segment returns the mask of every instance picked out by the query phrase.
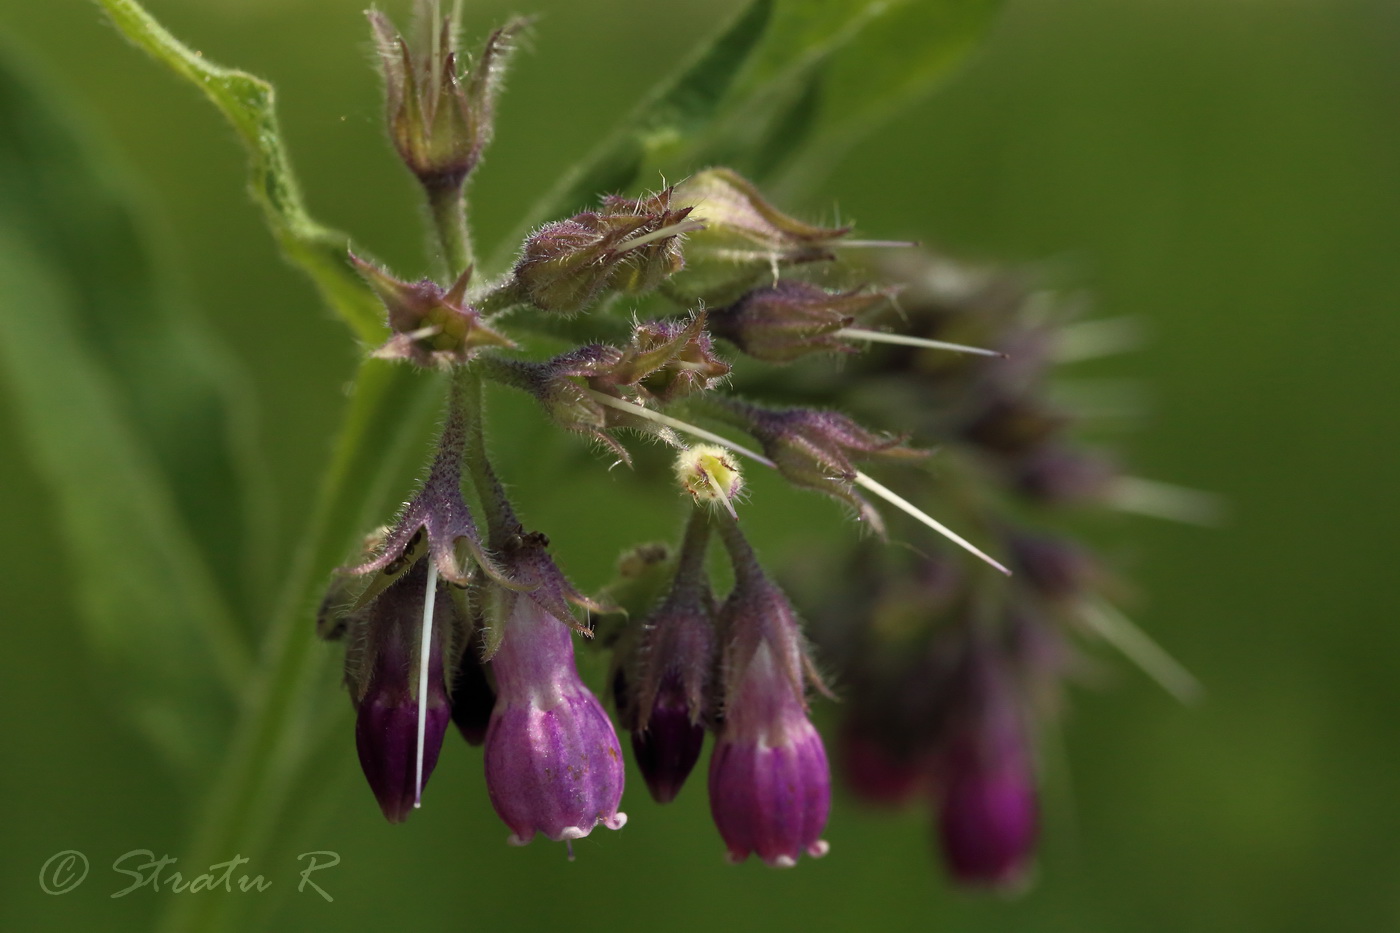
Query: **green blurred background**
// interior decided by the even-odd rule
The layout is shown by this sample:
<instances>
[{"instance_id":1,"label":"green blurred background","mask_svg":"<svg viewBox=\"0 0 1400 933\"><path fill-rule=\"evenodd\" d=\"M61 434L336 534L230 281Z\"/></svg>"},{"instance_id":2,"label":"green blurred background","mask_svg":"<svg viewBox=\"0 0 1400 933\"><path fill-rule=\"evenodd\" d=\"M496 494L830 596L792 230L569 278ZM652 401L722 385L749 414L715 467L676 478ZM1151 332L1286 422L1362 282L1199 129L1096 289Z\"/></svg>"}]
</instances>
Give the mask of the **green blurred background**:
<instances>
[{"instance_id":1,"label":"green blurred background","mask_svg":"<svg viewBox=\"0 0 1400 933\"><path fill-rule=\"evenodd\" d=\"M288 850L255 867L276 881L247 921L257 929L844 930L1307 931L1400 929L1400 754L1393 524L1400 517L1395 410L1400 329L1400 7L1390 0L1011 0L984 48L935 95L857 146L809 206L819 215L855 218L867 235L916 237L970 258L1055 262L1072 268L1105 314L1139 315L1152 334L1143 352L1094 365L1091 375L1139 382L1150 406L1125 442L1135 473L1221 493L1231 504L1228 524L1214 531L1134 519L1102 541L1145 595L1134 616L1208 685L1205 704L1184 710L1123 663L1101 689L1077 691L1052 784L1037 887L1015 902L963 895L946 886L932 858L924 814L879 814L839 798L828 833L833 854L789 872L725 865L698 786L663 811L631 785L627 830L589 838L572 866L550 843L512 850L484 795L478 753L449 738L425 809L402 828L384 825L353 767L349 733L320 807L286 828ZM0 6L0 35L89 121L148 210L165 265L248 372L278 498L279 556L305 518L354 363L354 350L302 279L280 259L244 192L242 155L220 118L198 95L123 42L89 3L8 1ZM0 408L0 560L3 588L0 930L145 930L169 896L145 891L115 901L111 860L137 847L179 856L186 841L183 792L86 675L71 580L45 486L24 453L9 404ZM275 81L293 157L315 211L405 273L425 272L415 190L381 136L379 93L359 4L329 0L151 0L151 10L197 49ZM508 230L522 208L737 3L627 0L468 2L473 32L515 11L544 13L508 84L495 145L473 189L480 239L488 244ZM670 533L677 520L667 496L629 494L627 475L586 454L565 464L577 481L561 484L514 440L501 461L529 518L547 529L580 584L597 585L624 544ZM774 556L797 554L784 515L806 509L841 534L835 509L761 489L752 508L755 536ZM43 861L62 848L87 852L94 875L73 894L50 898L35 883ZM294 892L297 852L337 850L343 864L321 876L335 903ZM496 431L526 440L544 430L526 407Z\"/></svg>"}]
</instances>

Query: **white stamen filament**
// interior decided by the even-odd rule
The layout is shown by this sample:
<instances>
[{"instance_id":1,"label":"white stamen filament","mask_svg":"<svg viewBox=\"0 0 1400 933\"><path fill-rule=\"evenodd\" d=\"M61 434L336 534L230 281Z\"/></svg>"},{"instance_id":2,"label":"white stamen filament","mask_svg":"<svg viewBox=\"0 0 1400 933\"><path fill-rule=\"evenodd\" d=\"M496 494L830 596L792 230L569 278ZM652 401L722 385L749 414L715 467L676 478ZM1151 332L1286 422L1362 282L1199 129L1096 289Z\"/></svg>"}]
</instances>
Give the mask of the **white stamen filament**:
<instances>
[{"instance_id":1,"label":"white stamen filament","mask_svg":"<svg viewBox=\"0 0 1400 933\"><path fill-rule=\"evenodd\" d=\"M438 573L436 564L429 555L428 562L428 579L424 602L424 609L419 652L420 656L418 687L418 705L415 792L414 808L421 808L421 796L424 782L423 778L425 751L428 689L431 653L433 618L435 607Z\"/></svg>"},{"instance_id":2,"label":"white stamen filament","mask_svg":"<svg viewBox=\"0 0 1400 933\"><path fill-rule=\"evenodd\" d=\"M1012 572L1003 565L939 522L894 492L864 473L857 471L855 475L855 483L867 489L926 525L1004 574L1010 576Z\"/></svg>"},{"instance_id":3,"label":"white stamen filament","mask_svg":"<svg viewBox=\"0 0 1400 933\"><path fill-rule=\"evenodd\" d=\"M621 399L588 388L588 394L600 403L690 434L734 451L768 467L776 469L778 465L769 458L710 431ZM897 494L862 472L856 472L854 481L984 561L1008 576L1012 573L1001 564Z\"/></svg>"},{"instance_id":4,"label":"white stamen filament","mask_svg":"<svg viewBox=\"0 0 1400 933\"><path fill-rule=\"evenodd\" d=\"M1143 326L1139 320L1129 317L1122 317L1078 322L1064 326L1056 336L1053 356L1057 363L1070 363L1119 353L1139 347L1143 340Z\"/></svg>"},{"instance_id":5,"label":"white stamen filament","mask_svg":"<svg viewBox=\"0 0 1400 933\"><path fill-rule=\"evenodd\" d=\"M657 240L703 229L706 225L700 220L687 220L663 227L655 231L637 236L619 243L616 248L618 252L630 251Z\"/></svg>"},{"instance_id":6,"label":"white stamen filament","mask_svg":"<svg viewBox=\"0 0 1400 933\"><path fill-rule=\"evenodd\" d=\"M1191 524L1209 526L1221 523L1225 508L1220 498L1209 493L1152 480L1129 476L1116 479L1107 495L1111 504L1122 511Z\"/></svg>"},{"instance_id":7,"label":"white stamen filament","mask_svg":"<svg viewBox=\"0 0 1400 933\"><path fill-rule=\"evenodd\" d=\"M719 445L747 457L765 466L776 469L776 463L762 454L738 444L720 435L630 402L590 389L584 389L593 399L605 405L684 432Z\"/></svg>"},{"instance_id":8,"label":"white stamen filament","mask_svg":"<svg viewBox=\"0 0 1400 933\"><path fill-rule=\"evenodd\" d=\"M1098 600L1083 603L1081 618L1097 634L1117 649L1172 696L1185 705L1199 700L1204 688L1193 675L1130 620L1110 604Z\"/></svg>"},{"instance_id":9,"label":"white stamen filament","mask_svg":"<svg viewBox=\"0 0 1400 933\"><path fill-rule=\"evenodd\" d=\"M856 328L845 328L835 332L835 336L849 339L943 350L995 357L1006 357L1006 354L993 350L966 345L899 334Z\"/></svg>"},{"instance_id":10,"label":"white stamen filament","mask_svg":"<svg viewBox=\"0 0 1400 933\"><path fill-rule=\"evenodd\" d=\"M827 245L837 248L909 248L921 246L920 241L880 240L875 239L838 239Z\"/></svg>"}]
</instances>

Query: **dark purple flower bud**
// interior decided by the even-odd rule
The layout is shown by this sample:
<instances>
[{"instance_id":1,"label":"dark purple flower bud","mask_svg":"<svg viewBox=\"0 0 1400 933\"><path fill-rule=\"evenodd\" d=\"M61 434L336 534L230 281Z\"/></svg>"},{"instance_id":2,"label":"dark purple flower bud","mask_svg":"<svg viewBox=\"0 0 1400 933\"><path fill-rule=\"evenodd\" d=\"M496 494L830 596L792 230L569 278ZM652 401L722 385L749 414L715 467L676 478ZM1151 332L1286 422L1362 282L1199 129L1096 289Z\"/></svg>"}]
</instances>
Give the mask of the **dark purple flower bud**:
<instances>
[{"instance_id":1,"label":"dark purple flower bud","mask_svg":"<svg viewBox=\"0 0 1400 933\"><path fill-rule=\"evenodd\" d=\"M726 398L722 403L734 420L761 442L767 456L774 461L779 472L793 485L817 490L852 506L863 520L882 534L883 522L873 506L852 488L858 471L852 460L877 458L887 460L917 460L928 456L927 452L906 447L904 437L877 434L862 427L850 418L835 412L810 409L769 410Z\"/></svg>"},{"instance_id":2,"label":"dark purple flower bud","mask_svg":"<svg viewBox=\"0 0 1400 933\"><path fill-rule=\"evenodd\" d=\"M517 19L492 32L468 75L459 72L455 30L451 17L429 22L424 11L420 9L425 40L412 49L382 12L368 11L386 87L386 106L390 137L403 162L429 191L458 189L477 163L492 136L494 104L514 38L529 22Z\"/></svg>"},{"instance_id":3,"label":"dark purple flower bud","mask_svg":"<svg viewBox=\"0 0 1400 933\"><path fill-rule=\"evenodd\" d=\"M473 272L469 267L447 292L427 278L414 283L400 281L378 267L352 254L349 258L385 306L392 335L373 355L387 359L405 359L423 367L446 366L467 363L484 347L515 347L514 342L487 325L478 311L466 304L465 294Z\"/></svg>"},{"instance_id":4,"label":"dark purple flower bud","mask_svg":"<svg viewBox=\"0 0 1400 933\"><path fill-rule=\"evenodd\" d=\"M421 781L417 765L419 710L420 629L428 580L428 561L420 559L364 609L348 618L349 643L345 679L357 709L356 742L362 768L387 820L396 823L405 821L434 767L451 714L447 685L447 668L456 664L462 626L448 583L438 581L430 655Z\"/></svg>"},{"instance_id":5,"label":"dark purple flower bud","mask_svg":"<svg viewBox=\"0 0 1400 933\"><path fill-rule=\"evenodd\" d=\"M581 681L575 668L571 629L530 594L504 594L508 608L499 645L490 661L497 685L497 700L486 736L485 755L486 780L494 809L511 830L510 843L524 846L538 832L557 842L585 837L598 825L618 830L627 818L618 809L624 785L624 767L616 733L600 703Z\"/></svg>"},{"instance_id":6,"label":"dark purple flower bud","mask_svg":"<svg viewBox=\"0 0 1400 933\"><path fill-rule=\"evenodd\" d=\"M569 315L583 310L606 290L640 294L651 290L685 265L680 243L684 235L700 228L702 224L686 220L690 207L672 207L672 188L645 199L604 198L602 211L580 213L571 218L546 225L528 238L514 270L515 283L527 300L542 310Z\"/></svg>"},{"instance_id":7,"label":"dark purple flower bud","mask_svg":"<svg viewBox=\"0 0 1400 933\"><path fill-rule=\"evenodd\" d=\"M1050 504L1074 504L1098 501L1108 495L1119 474L1117 467L1111 460L1097 453L1051 444L1037 450L1020 462L1015 477L1015 484L1027 497Z\"/></svg>"},{"instance_id":8,"label":"dark purple flower bud","mask_svg":"<svg viewBox=\"0 0 1400 933\"><path fill-rule=\"evenodd\" d=\"M1086 594L1100 578L1099 569L1093 557L1086 549L1067 538L1016 532L1007 538L1013 564L1019 576L1037 595L1053 602L1061 602Z\"/></svg>"},{"instance_id":9,"label":"dark purple flower bud","mask_svg":"<svg viewBox=\"0 0 1400 933\"><path fill-rule=\"evenodd\" d=\"M688 694L679 676L673 673L663 680L650 707L646 712L646 723L630 734L634 757L652 796L659 803L669 803L676 798L698 760L704 744L705 726L698 718L699 708Z\"/></svg>"},{"instance_id":10,"label":"dark purple flower bud","mask_svg":"<svg viewBox=\"0 0 1400 933\"><path fill-rule=\"evenodd\" d=\"M730 341L746 354L765 362L784 364L813 353L831 352L854 353L858 348L841 337L840 332L854 323L856 318L887 299L886 293L861 290L834 292L803 282L783 280L770 287L750 291L732 305L710 313L710 326L714 334Z\"/></svg>"},{"instance_id":11,"label":"dark purple flower bud","mask_svg":"<svg viewBox=\"0 0 1400 933\"><path fill-rule=\"evenodd\" d=\"M1069 422L1068 416L1051 409L1032 395L995 393L984 397L976 410L961 428L960 433L965 440L994 454L1007 458L1018 458L1034 452L1063 432Z\"/></svg>"},{"instance_id":12,"label":"dark purple flower bud","mask_svg":"<svg viewBox=\"0 0 1400 933\"><path fill-rule=\"evenodd\" d=\"M914 757L889 748L867 725L849 718L841 733L839 745L839 764L847 787L858 797L870 804L887 807L899 807L908 803L917 795L928 779L928 765Z\"/></svg>"},{"instance_id":13,"label":"dark purple flower bud","mask_svg":"<svg viewBox=\"0 0 1400 933\"><path fill-rule=\"evenodd\" d=\"M773 277L776 267L831 259L830 247L849 232L849 228L823 228L806 224L784 214L767 202L753 184L728 168L714 168L697 173L675 187L674 204L694 208L694 216L706 226L688 240L686 269L668 282L668 292L684 300L703 300L712 305L732 302L765 277Z\"/></svg>"},{"instance_id":14,"label":"dark purple flower bud","mask_svg":"<svg viewBox=\"0 0 1400 933\"><path fill-rule=\"evenodd\" d=\"M464 653L455 673L451 698L452 720L467 743L472 746L480 746L484 743L490 720L496 701L496 693L480 655L482 645L478 628L477 635Z\"/></svg>"},{"instance_id":15,"label":"dark purple flower bud","mask_svg":"<svg viewBox=\"0 0 1400 933\"><path fill-rule=\"evenodd\" d=\"M808 679L820 685L806 652L797 618L785 596L763 574L734 522L721 519L720 529L735 566L736 586L721 611L721 630L727 634L723 657L723 716L708 774L711 812L733 862L756 854L771 866L791 867L803 853L816 857L826 854L829 845L821 839L830 809L830 772L822 740L808 718L804 687Z\"/></svg>"},{"instance_id":16,"label":"dark purple flower bud","mask_svg":"<svg viewBox=\"0 0 1400 933\"><path fill-rule=\"evenodd\" d=\"M698 508L692 512L670 591L660 606L645 619L631 676L624 675L624 696L618 707L625 725L632 730L633 753L652 794L659 803L668 803L676 797L700 756L707 723L711 721L716 642L714 630L714 603L704 565L709 523L706 510Z\"/></svg>"},{"instance_id":17,"label":"dark purple flower bud","mask_svg":"<svg viewBox=\"0 0 1400 933\"><path fill-rule=\"evenodd\" d=\"M941 799L939 814L939 839L949 870L956 880L966 885L1013 889L1024 884L1033 858L1038 829L1036 781L1022 705L1016 687L1000 662L974 647L966 674L965 695L960 698L960 713L951 724L940 759Z\"/></svg>"}]
</instances>

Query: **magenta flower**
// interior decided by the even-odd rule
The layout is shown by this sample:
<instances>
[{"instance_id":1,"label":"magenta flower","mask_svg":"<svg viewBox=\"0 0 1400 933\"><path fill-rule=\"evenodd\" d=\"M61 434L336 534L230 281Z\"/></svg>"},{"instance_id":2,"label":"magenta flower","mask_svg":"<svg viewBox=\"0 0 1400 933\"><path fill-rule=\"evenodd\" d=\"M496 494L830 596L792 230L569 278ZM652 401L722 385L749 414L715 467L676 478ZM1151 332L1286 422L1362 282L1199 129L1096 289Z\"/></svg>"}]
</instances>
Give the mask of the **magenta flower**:
<instances>
[{"instance_id":1,"label":"magenta flower","mask_svg":"<svg viewBox=\"0 0 1400 933\"><path fill-rule=\"evenodd\" d=\"M598 824L610 829L622 828L627 817L618 811L624 784L624 765L617 735L601 704L580 679L575 667L571 628L543 606L534 593L512 596L499 647L491 659L498 696L488 727L484 749L487 786L494 809L511 830L510 844L525 845L539 832L556 842L586 837ZM540 591L551 590L552 582L544 582Z\"/></svg>"},{"instance_id":2,"label":"magenta flower","mask_svg":"<svg viewBox=\"0 0 1400 933\"><path fill-rule=\"evenodd\" d=\"M728 636L721 664L725 674L722 721L710 765L709 786L712 817L735 863L755 854L774 867L792 867L803 853L819 858L830 846L821 838L830 810L830 770L822 740L806 714L805 683L816 680L804 646L797 618L785 595L765 577L735 522L721 522L719 526L735 568L736 585L721 611L720 628Z\"/></svg>"}]
</instances>

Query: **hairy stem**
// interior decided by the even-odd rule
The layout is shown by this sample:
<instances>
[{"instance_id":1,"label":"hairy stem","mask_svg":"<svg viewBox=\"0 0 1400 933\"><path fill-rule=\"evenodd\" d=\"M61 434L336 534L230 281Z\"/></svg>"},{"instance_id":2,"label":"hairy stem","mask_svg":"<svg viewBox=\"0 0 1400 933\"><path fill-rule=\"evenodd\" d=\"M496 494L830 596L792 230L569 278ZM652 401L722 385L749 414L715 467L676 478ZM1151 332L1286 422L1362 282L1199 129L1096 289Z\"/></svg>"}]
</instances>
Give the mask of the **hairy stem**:
<instances>
[{"instance_id":1,"label":"hairy stem","mask_svg":"<svg viewBox=\"0 0 1400 933\"><path fill-rule=\"evenodd\" d=\"M474 261L470 230L467 217L467 203L463 184L444 187L425 189L435 235L442 252L448 280L456 280Z\"/></svg>"}]
</instances>

